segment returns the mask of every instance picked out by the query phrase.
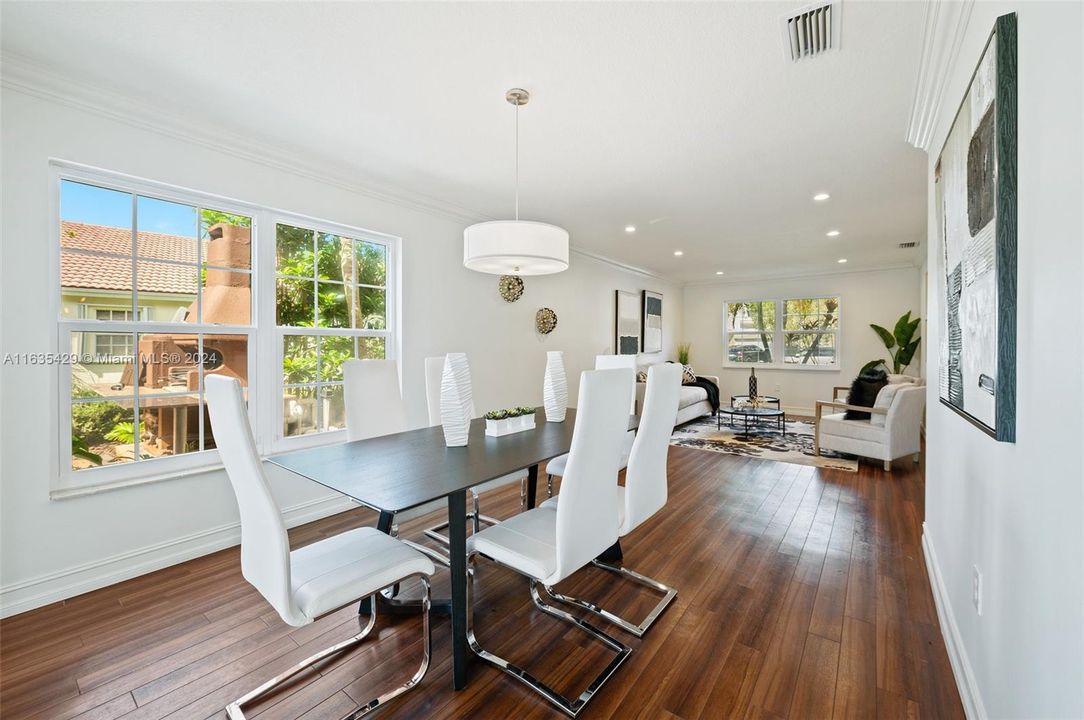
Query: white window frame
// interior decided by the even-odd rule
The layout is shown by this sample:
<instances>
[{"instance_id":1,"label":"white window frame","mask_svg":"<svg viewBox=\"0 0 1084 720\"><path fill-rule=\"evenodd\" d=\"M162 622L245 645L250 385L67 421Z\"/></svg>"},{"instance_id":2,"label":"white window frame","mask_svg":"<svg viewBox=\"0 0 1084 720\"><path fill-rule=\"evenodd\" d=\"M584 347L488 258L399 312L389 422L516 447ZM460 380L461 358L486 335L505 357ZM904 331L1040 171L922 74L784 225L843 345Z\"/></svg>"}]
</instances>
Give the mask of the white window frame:
<instances>
[{"instance_id":1,"label":"white window frame","mask_svg":"<svg viewBox=\"0 0 1084 720\"><path fill-rule=\"evenodd\" d=\"M842 330L843 326L842 311L844 304L843 296L837 293L802 295L791 294L786 296L751 298L737 298L724 301L723 309L722 336L723 367L730 369L750 368L776 370L817 371L839 371L841 367L842 339ZM839 305L836 312L837 328L821 334L835 334L835 353L834 362L827 364L806 364L784 363L785 335L799 333L814 333L818 331L784 331L783 324L786 302L794 300L814 300L838 297ZM769 363L737 362L729 360L729 343L731 335L751 335L760 333L754 330L731 332L729 328L729 307L734 304L743 303L760 303L763 302L775 302L774 330L772 332L771 350L773 361Z\"/></svg>"},{"instance_id":2,"label":"white window frame","mask_svg":"<svg viewBox=\"0 0 1084 720\"><path fill-rule=\"evenodd\" d=\"M349 328L299 327L278 326L274 284L270 295L268 324L263 327L273 327L274 333L263 333L272 337L274 345L261 352L262 356L273 362L266 369L275 379L276 397L283 397L286 389L282 374L284 337L291 335L330 337L377 337L385 339L385 359L395 361L401 367L399 352L399 323L398 302L400 238L390 235L290 213L277 212L272 215L268 231L270 251L266 253L268 266L265 271L273 284L277 278L276 257L277 224L282 224L384 245L386 249L385 304L386 319L384 331ZM273 453L346 441L346 430L321 431L290 437L284 436L283 403L280 399L266 419L261 434L267 440L268 452Z\"/></svg>"},{"instance_id":3,"label":"white window frame","mask_svg":"<svg viewBox=\"0 0 1084 720\"><path fill-rule=\"evenodd\" d=\"M248 410L259 452L264 456L287 449L337 443L345 440L345 431L320 432L289 439L280 439L282 426L282 339L276 324L275 289L275 223L281 221L387 245L387 268L385 348L386 358L398 361L401 344L400 310L401 296L400 237L335 223L242 201L57 159L50 159L50 311L58 326L49 349L54 359L71 351L71 332L245 334L248 338ZM208 207L251 218L251 271L252 309L250 326L139 321L123 322L64 318L61 313L60 256L60 181L69 180L178 203ZM75 471L71 470L71 364L58 363L58 372L50 373L50 406L55 409L48 428L56 448L50 463L50 498L61 499L221 469L221 461L215 449Z\"/></svg>"}]
</instances>

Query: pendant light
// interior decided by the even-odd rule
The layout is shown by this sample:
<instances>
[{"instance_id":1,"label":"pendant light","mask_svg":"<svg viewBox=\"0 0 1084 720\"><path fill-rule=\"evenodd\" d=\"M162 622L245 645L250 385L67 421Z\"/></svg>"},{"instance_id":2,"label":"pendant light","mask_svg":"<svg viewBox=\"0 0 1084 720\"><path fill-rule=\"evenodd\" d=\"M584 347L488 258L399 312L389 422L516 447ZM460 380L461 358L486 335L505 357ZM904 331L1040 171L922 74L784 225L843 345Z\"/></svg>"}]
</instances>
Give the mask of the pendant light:
<instances>
[{"instance_id":1,"label":"pendant light","mask_svg":"<svg viewBox=\"0 0 1084 720\"><path fill-rule=\"evenodd\" d=\"M516 150L515 179L515 219L484 222L469 226L464 232L464 267L480 272L501 275L540 275L561 272L568 268L569 233L563 228L547 223L519 219L519 132L518 115L520 106L527 104L529 97L528 91L514 87L506 93L506 100L516 108L515 138Z\"/></svg>"}]
</instances>

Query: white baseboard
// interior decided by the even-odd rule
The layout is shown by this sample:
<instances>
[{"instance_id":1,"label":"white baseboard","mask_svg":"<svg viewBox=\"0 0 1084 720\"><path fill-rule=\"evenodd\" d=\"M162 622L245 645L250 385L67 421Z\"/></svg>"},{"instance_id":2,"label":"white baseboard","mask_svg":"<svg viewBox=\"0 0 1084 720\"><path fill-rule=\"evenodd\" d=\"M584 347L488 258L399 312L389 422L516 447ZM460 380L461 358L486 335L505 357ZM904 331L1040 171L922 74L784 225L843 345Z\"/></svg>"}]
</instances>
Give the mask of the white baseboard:
<instances>
[{"instance_id":1,"label":"white baseboard","mask_svg":"<svg viewBox=\"0 0 1084 720\"><path fill-rule=\"evenodd\" d=\"M132 578L236 545L240 542L240 523L236 522L195 533L182 537L22 581L0 588L0 617L7 617ZM350 509L357 506L341 495L336 494L301 503L283 510L283 519L288 527L293 527Z\"/></svg>"},{"instance_id":2,"label":"white baseboard","mask_svg":"<svg viewBox=\"0 0 1084 720\"><path fill-rule=\"evenodd\" d=\"M925 560L931 584L936 609L943 637L966 717L970 720L986 720L987 716L979 689L949 601L947 591L940 569L929 528L924 521L922 542Z\"/></svg>"}]
</instances>

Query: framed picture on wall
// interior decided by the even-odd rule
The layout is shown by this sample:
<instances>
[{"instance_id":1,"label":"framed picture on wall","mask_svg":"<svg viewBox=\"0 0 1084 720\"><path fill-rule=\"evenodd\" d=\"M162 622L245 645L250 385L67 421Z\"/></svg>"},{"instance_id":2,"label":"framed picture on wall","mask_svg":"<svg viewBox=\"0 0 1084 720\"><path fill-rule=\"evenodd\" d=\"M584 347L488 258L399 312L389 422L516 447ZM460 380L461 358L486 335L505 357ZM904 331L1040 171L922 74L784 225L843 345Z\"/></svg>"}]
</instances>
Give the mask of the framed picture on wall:
<instances>
[{"instance_id":1,"label":"framed picture on wall","mask_svg":"<svg viewBox=\"0 0 1084 720\"><path fill-rule=\"evenodd\" d=\"M640 351L641 317L640 303L636 293L618 290L615 293L615 354L624 355L636 355Z\"/></svg>"},{"instance_id":2,"label":"framed picture on wall","mask_svg":"<svg viewBox=\"0 0 1084 720\"><path fill-rule=\"evenodd\" d=\"M934 169L935 215L937 228L936 273L937 292L940 298L939 397L941 402L999 441L1015 442L1017 235L1016 231L1017 61L1015 14L999 16L962 101Z\"/></svg>"},{"instance_id":3,"label":"framed picture on wall","mask_svg":"<svg viewBox=\"0 0 1084 720\"><path fill-rule=\"evenodd\" d=\"M642 294L642 353L656 353L662 351L663 331L663 294L645 290Z\"/></svg>"}]
</instances>

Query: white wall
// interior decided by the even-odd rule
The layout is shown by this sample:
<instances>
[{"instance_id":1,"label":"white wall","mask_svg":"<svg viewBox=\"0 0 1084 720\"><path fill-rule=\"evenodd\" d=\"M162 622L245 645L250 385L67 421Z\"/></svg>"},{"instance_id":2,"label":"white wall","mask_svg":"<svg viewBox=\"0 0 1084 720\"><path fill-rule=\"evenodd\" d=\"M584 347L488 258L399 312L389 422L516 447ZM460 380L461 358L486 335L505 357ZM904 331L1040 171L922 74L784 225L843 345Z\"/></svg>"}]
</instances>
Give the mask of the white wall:
<instances>
[{"instance_id":1,"label":"white wall","mask_svg":"<svg viewBox=\"0 0 1084 720\"><path fill-rule=\"evenodd\" d=\"M816 401L831 398L833 386L850 384L864 363L877 358L888 358L886 348L869 326L872 322L890 328L905 311L920 312L920 274L915 268L897 269L754 281L726 282L686 286L684 293L684 339L692 343L691 363L698 372L720 375L723 397L747 391L749 367L726 367L722 333L726 302L734 301L836 295L840 296L840 368L835 370L757 368L759 392L778 395L785 409L810 415ZM917 360L908 371L917 372Z\"/></svg>"},{"instance_id":2,"label":"white wall","mask_svg":"<svg viewBox=\"0 0 1084 720\"><path fill-rule=\"evenodd\" d=\"M1082 143L1082 6L1078 3L974 3L956 64L938 71L950 73L943 104L938 111L929 160L931 170L997 15L1018 12L1018 168L1017 443L997 443L938 402L936 383L931 383L927 411L926 545L928 562L939 592L942 628L955 661L961 692L974 717L1015 718L1084 718L1084 476L1081 469L1082 421L1082 307ZM972 607L972 565L980 568L983 580L982 616ZM936 268L932 182L929 194L929 268ZM935 318L943 305L931 277L928 307ZM930 337L930 364L937 363L938 338Z\"/></svg>"},{"instance_id":3,"label":"white wall","mask_svg":"<svg viewBox=\"0 0 1084 720\"><path fill-rule=\"evenodd\" d=\"M47 159L55 157L397 235L403 237L403 364L405 396L412 423L425 424L423 357L460 350L469 353L479 410L518 404L540 404L545 350L564 349L574 399L580 371L592 366L594 354L610 351L613 341L614 290L652 289L665 294L665 357L671 357L680 332L681 292L674 286L574 253L569 271L555 276L527 279L524 296L511 306L498 297L496 277L472 273L462 267L462 229L469 222L382 200L346 187L214 150L211 146L164 131L5 87L2 98L3 151L2 352L47 352L55 339L55 318L49 316L53 279L48 276L50 250ZM0 372L2 395L0 454L0 534L0 602L6 615L236 543L236 507L224 474L214 472L76 498L49 500L49 462L57 447L48 430L54 401L48 396L50 369L5 364ZM343 508L341 501L310 483L288 475L274 479L276 493L294 524ZM558 328L543 340L534 331L534 312L544 305L556 310Z\"/></svg>"}]
</instances>

